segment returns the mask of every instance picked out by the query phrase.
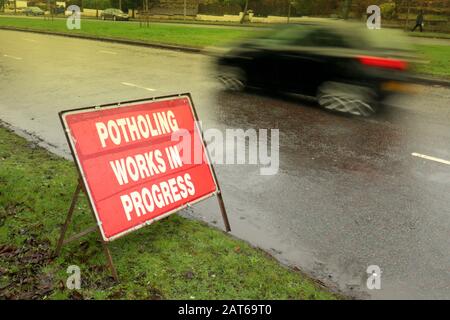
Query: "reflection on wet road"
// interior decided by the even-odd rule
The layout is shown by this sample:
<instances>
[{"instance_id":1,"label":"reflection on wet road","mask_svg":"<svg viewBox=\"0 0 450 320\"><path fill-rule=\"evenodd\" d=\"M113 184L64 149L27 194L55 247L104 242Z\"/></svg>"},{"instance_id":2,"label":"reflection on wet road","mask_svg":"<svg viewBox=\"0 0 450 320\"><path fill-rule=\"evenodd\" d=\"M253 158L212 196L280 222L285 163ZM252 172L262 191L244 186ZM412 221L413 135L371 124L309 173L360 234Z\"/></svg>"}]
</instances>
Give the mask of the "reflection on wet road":
<instances>
[{"instance_id":1,"label":"reflection on wet road","mask_svg":"<svg viewBox=\"0 0 450 320\"><path fill-rule=\"evenodd\" d=\"M19 36L39 42L39 47L28 41L19 41L15 32L0 31L0 39L5 45L0 48L0 85L2 92L0 103L0 118L45 140L50 149L67 157L69 151L56 113L63 109L184 92L191 92L204 128L280 129L280 170L276 176L261 176L258 165L218 165L217 169L233 230L233 234L263 248L288 265L297 266L326 283L359 297L372 298L450 298L450 210L450 166L423 158L413 157L413 152L450 161L450 89L423 87L421 93L391 101L392 105L376 116L364 119L333 114L319 109L315 104L296 97L264 96L256 92L234 94L223 92L212 78L209 58L205 56L81 40L22 33ZM216 202L211 199L195 207L192 215L220 227L221 221ZM382 289L369 291L366 287L366 268L371 265L379 265L382 270ZM23 58L19 60L8 58L4 54Z\"/></svg>"},{"instance_id":2,"label":"reflection on wet road","mask_svg":"<svg viewBox=\"0 0 450 320\"><path fill-rule=\"evenodd\" d=\"M449 232L448 196L450 176L450 166L412 157L412 153L418 151L450 159L448 147L449 135L449 113L444 104L431 106L419 104L421 97L408 97L391 102L393 106L370 120L326 113L312 104L295 98L261 97L249 94L232 95L220 92L216 108L218 121L232 127L280 128L280 172L275 177L260 177L249 168L218 167L227 182L234 181L226 190L233 210L243 213L246 223L241 233L271 250L278 257L291 265L297 261L320 278L336 281L345 292L365 291L366 268L370 265L379 265L383 271L382 290L368 292L373 298L436 297L448 296L449 264L448 236ZM434 88L428 97L438 96L449 91ZM252 225L254 234L250 235L246 224ZM277 244L266 240L270 236Z\"/></svg>"}]
</instances>

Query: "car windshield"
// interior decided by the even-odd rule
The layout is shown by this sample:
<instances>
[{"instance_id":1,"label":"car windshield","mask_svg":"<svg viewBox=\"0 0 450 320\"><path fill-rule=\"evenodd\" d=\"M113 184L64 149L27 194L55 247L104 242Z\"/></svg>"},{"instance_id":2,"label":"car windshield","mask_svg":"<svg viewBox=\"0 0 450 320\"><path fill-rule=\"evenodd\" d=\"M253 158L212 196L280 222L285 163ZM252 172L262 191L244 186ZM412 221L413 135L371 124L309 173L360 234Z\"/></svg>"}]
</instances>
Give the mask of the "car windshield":
<instances>
[{"instance_id":1,"label":"car windshield","mask_svg":"<svg viewBox=\"0 0 450 320\"><path fill-rule=\"evenodd\" d=\"M275 28L275 29L259 38L259 41L269 45L277 46L278 45L290 45L308 47L331 47L340 48L338 47L347 48L351 46L348 41L338 32L323 27L310 25L296 25L294 26Z\"/></svg>"},{"instance_id":2,"label":"car windshield","mask_svg":"<svg viewBox=\"0 0 450 320\"><path fill-rule=\"evenodd\" d=\"M268 40L276 41L279 42L292 43L296 41L298 39L304 38L311 33L311 28L307 27L306 27L294 26L296 27L283 28L279 30L270 36L269 35Z\"/></svg>"}]
</instances>

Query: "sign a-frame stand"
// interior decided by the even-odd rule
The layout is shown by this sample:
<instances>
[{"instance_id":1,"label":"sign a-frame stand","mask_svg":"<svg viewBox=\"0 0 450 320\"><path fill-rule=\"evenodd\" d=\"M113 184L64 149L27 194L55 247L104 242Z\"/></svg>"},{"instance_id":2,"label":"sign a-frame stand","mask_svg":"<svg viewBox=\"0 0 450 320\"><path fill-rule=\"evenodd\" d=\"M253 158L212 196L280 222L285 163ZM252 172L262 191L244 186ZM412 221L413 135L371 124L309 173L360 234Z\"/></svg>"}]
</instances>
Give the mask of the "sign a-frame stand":
<instances>
[{"instance_id":1,"label":"sign a-frame stand","mask_svg":"<svg viewBox=\"0 0 450 320\"><path fill-rule=\"evenodd\" d=\"M79 177L77 186L72 198L71 204L69 209L67 215L65 222L62 226L60 235L55 252L55 257L59 256L62 250L62 246L69 243L79 239L84 236L90 233L98 231L100 235L100 230L98 225L93 226L82 231L74 235L67 239L65 237L68 227L72 220L76 204L79 198L80 193L82 190L85 194L86 191L83 180ZM102 244L107 261L113 277L115 281L119 282L118 274L113 262L111 253L108 246L108 242L104 241L101 237ZM89 210L93 213L92 208ZM94 218L95 221L95 215Z\"/></svg>"},{"instance_id":2,"label":"sign a-frame stand","mask_svg":"<svg viewBox=\"0 0 450 320\"><path fill-rule=\"evenodd\" d=\"M103 238L99 223L95 212L94 205L88 196L89 202L90 210L97 224L65 239L68 228L73 218L74 213L79 196L82 191L87 195L88 193L82 171L76 157L76 153L71 142L70 131L66 126L63 115L68 112L80 111L93 109L98 110L109 107L115 107L119 108L123 105L142 102L154 102L162 99L179 98L185 96L189 98L196 127L201 136L204 148L214 180L216 187L216 191L213 195L217 197L218 202L226 232L230 232L231 230L221 190L214 167L211 163L209 154L204 137L203 133L198 125L199 119L193 102L190 93L159 97L135 100L108 104L84 108L61 111L59 115L62 125L65 131L65 135L75 162L79 176L77 186L72 198L65 222L62 224L60 235L54 255L56 257L60 255L63 245L70 243L79 239L86 235L96 231L99 233L104 251L113 279L118 282L119 280L118 274L114 264L108 244L110 243ZM190 206L189 202L170 212L172 214Z\"/></svg>"}]
</instances>

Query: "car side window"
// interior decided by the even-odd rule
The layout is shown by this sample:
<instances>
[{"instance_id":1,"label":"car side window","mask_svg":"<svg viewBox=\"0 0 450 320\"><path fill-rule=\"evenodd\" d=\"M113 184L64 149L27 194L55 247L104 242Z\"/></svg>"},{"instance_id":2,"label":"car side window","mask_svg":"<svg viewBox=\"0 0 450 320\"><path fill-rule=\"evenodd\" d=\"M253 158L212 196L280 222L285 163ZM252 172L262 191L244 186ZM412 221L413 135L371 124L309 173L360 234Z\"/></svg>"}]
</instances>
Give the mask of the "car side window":
<instances>
[{"instance_id":1,"label":"car side window","mask_svg":"<svg viewBox=\"0 0 450 320\"><path fill-rule=\"evenodd\" d=\"M276 33L270 36L268 40L281 44L286 44L290 45L299 43L300 39L305 39L310 32L310 29L305 27L290 27L279 31Z\"/></svg>"},{"instance_id":2,"label":"car side window","mask_svg":"<svg viewBox=\"0 0 450 320\"><path fill-rule=\"evenodd\" d=\"M343 37L337 33L327 30L318 29L313 32L311 32L303 41L306 45L310 46L319 47L325 47L344 48L348 48L350 47Z\"/></svg>"},{"instance_id":3,"label":"car side window","mask_svg":"<svg viewBox=\"0 0 450 320\"><path fill-rule=\"evenodd\" d=\"M315 46L315 44L313 40L314 38L313 34L316 33L312 30L308 30L308 32L307 33L299 34L294 40L292 44L297 46L301 46L306 47Z\"/></svg>"}]
</instances>

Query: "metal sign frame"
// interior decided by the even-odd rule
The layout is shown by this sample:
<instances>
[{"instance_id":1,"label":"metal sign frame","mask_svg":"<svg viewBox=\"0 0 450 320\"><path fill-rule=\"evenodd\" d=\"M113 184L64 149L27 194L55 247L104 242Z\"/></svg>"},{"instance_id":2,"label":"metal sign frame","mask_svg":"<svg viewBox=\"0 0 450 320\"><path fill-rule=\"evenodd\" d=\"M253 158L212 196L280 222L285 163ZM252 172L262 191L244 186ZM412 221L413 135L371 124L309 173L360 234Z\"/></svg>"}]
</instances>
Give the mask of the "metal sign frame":
<instances>
[{"instance_id":1,"label":"metal sign frame","mask_svg":"<svg viewBox=\"0 0 450 320\"><path fill-rule=\"evenodd\" d=\"M76 240L91 232L98 231L100 234L106 257L114 279L118 282L118 277L108 245L108 243L131 232L153 223L186 208L196 203L216 195L224 224L226 232L230 232L231 229L224 203L221 190L214 167L209 159L211 159L208 151L202 130L198 125L199 119L190 93L179 94L148 98L107 104L102 105L59 111L59 117L65 133L65 135L79 175L78 184L72 198L65 222L61 228L61 232L55 253L55 257L60 254L63 245ZM105 235L87 183L86 178L76 152L75 144L71 137L69 128L65 120L65 115L98 111L101 109L110 109L127 107L146 102L154 102L168 100L182 97L187 98L195 124L195 129L201 138L203 149L208 161L208 165L216 187L215 191L212 192L158 216L108 238ZM66 240L64 240L67 229L72 219L75 207L81 190L87 195L90 209L97 224L73 236Z\"/></svg>"}]
</instances>

